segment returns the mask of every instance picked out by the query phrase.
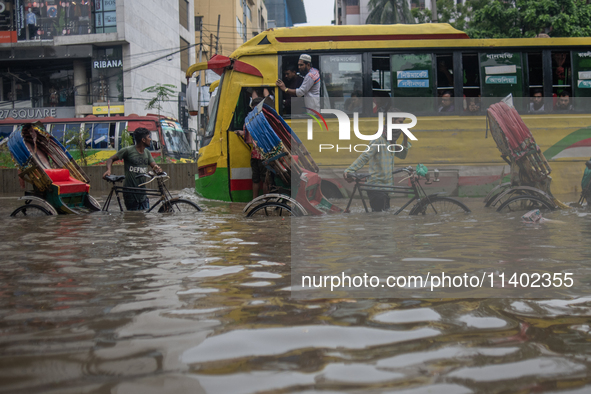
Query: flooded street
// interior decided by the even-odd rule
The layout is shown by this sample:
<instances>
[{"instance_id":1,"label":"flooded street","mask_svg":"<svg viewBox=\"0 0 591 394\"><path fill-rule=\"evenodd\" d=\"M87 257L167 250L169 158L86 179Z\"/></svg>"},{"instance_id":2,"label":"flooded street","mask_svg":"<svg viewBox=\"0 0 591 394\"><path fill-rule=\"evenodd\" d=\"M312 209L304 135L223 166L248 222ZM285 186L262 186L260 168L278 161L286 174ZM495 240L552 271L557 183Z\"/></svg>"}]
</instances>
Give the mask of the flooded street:
<instances>
[{"instance_id":1,"label":"flooded street","mask_svg":"<svg viewBox=\"0 0 591 394\"><path fill-rule=\"evenodd\" d=\"M588 290L591 279L591 211L585 209L551 212L546 216L556 221L530 226L521 223L520 214L499 214L484 208L481 198L461 199L474 212L441 219L363 213L359 208L351 214L319 217L244 219L243 204L200 200L188 188L180 194L197 202L205 211L184 217L153 213L111 213L19 219L7 217L19 202L8 198L0 199L0 253L3 259L0 268L0 392L10 393L407 393L586 393L591 391L591 300ZM460 271L479 271L481 265L507 267L540 265L555 267L553 272L574 272L575 284L560 297L528 299L498 295L488 298L427 298L395 297L365 298L346 296L307 299L292 296L292 231L325 229L304 243L301 250L316 254L336 264L361 255L378 260L392 249L366 250L370 238L396 241L394 262L427 270L438 259L453 262ZM342 229L361 229L342 238ZM385 223L395 228L395 234L384 232ZM569 202L579 199L575 195L560 199Z\"/></svg>"}]
</instances>

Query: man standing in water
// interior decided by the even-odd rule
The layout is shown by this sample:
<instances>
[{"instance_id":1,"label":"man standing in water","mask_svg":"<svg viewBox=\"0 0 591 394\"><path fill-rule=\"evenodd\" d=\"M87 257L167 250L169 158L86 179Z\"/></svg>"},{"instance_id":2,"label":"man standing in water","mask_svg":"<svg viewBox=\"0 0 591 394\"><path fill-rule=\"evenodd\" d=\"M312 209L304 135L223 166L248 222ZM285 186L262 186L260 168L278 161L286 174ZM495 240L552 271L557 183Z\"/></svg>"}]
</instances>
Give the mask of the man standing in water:
<instances>
[{"instance_id":1,"label":"man standing in water","mask_svg":"<svg viewBox=\"0 0 591 394\"><path fill-rule=\"evenodd\" d=\"M402 132L401 130L394 130L392 133L392 141L387 140L387 129L385 126L382 135L378 138L369 144L370 149L362 153L344 172L344 177L347 181L351 182L351 173L355 172L362 168L368 161L370 167L369 172L370 176L366 184L371 184L389 186L394 186L393 172L394 170L394 160L395 156L401 159L406 159L407 151L411 146L405 133L402 144L403 150L399 152L391 152L386 146L394 144ZM371 208L373 212L380 212L390 209L390 198L388 193L384 191L374 190L368 190L367 192ZM392 123L399 124L404 123L404 118L395 118ZM388 112L401 112L395 108Z\"/></svg>"},{"instance_id":2,"label":"man standing in water","mask_svg":"<svg viewBox=\"0 0 591 394\"><path fill-rule=\"evenodd\" d=\"M150 131L141 127L135 130L134 134L135 145L123 148L106 161L107 170L104 174L102 178L111 175L112 163L118 160L124 160L124 166L125 176L124 187L133 187L138 188L141 183L145 182L145 178L137 178L136 176L143 173L147 173L147 166L149 166L157 173L162 172L161 168L156 164L150 152L147 148L151 145L151 140ZM127 211L145 210L149 208L149 199L144 192L135 192L133 193L124 193L124 200Z\"/></svg>"}]
</instances>

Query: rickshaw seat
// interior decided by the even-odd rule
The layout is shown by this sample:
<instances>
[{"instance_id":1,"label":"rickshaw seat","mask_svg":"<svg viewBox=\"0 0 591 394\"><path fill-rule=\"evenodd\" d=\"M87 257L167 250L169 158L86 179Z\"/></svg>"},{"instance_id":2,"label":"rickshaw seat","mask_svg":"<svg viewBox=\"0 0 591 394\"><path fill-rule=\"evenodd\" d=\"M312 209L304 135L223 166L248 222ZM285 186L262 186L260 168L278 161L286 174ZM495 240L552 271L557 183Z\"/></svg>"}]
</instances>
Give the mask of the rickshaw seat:
<instances>
[{"instance_id":1,"label":"rickshaw seat","mask_svg":"<svg viewBox=\"0 0 591 394\"><path fill-rule=\"evenodd\" d=\"M70 176L70 173L68 169L46 169L45 171L52 181L53 185L58 186L59 190L59 194L84 193L88 193L90 186L86 183L80 181Z\"/></svg>"}]
</instances>

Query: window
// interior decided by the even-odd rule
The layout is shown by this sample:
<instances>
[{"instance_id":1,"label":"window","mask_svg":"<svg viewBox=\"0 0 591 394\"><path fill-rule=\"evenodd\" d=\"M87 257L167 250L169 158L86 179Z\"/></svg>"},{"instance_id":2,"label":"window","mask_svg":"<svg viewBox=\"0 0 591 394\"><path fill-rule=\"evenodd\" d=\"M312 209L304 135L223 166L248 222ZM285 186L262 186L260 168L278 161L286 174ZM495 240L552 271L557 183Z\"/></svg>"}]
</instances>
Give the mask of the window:
<instances>
[{"instance_id":1,"label":"window","mask_svg":"<svg viewBox=\"0 0 591 394\"><path fill-rule=\"evenodd\" d=\"M116 14L116 0L94 0L94 13L95 33L109 33L117 31ZM81 1L81 3L90 3L87 1ZM79 32L79 34L87 34L83 32ZM90 27L88 32L90 34Z\"/></svg>"},{"instance_id":2,"label":"window","mask_svg":"<svg viewBox=\"0 0 591 394\"><path fill-rule=\"evenodd\" d=\"M435 79L433 75L433 54L395 54L391 56L392 94L394 98L394 105L399 109L405 112L415 113L425 111L431 111L433 108L433 95L435 83Z\"/></svg>"},{"instance_id":3,"label":"window","mask_svg":"<svg viewBox=\"0 0 591 394\"><path fill-rule=\"evenodd\" d=\"M363 92L362 81L362 54L344 54L338 55L334 55L326 55L320 56L320 64L321 82L324 89L324 96L330 98L331 108L344 110L345 100L351 97L355 93L361 97Z\"/></svg>"},{"instance_id":4,"label":"window","mask_svg":"<svg viewBox=\"0 0 591 394\"><path fill-rule=\"evenodd\" d=\"M190 48L189 50L190 44L180 36L180 48L181 70L184 72L189 68L190 64L189 56Z\"/></svg>"},{"instance_id":5,"label":"window","mask_svg":"<svg viewBox=\"0 0 591 394\"><path fill-rule=\"evenodd\" d=\"M122 46L115 47L95 47L91 63L92 71L92 103L105 103L109 100L112 102L123 102L123 76L122 53Z\"/></svg>"},{"instance_id":6,"label":"window","mask_svg":"<svg viewBox=\"0 0 591 394\"><path fill-rule=\"evenodd\" d=\"M243 25L239 18L237 16L236 18L236 29L239 36L239 37L243 37Z\"/></svg>"},{"instance_id":7,"label":"window","mask_svg":"<svg viewBox=\"0 0 591 394\"><path fill-rule=\"evenodd\" d=\"M480 58L482 87L482 97L488 97L501 98L511 94L515 97L522 97L523 93L521 52L485 52L480 54Z\"/></svg>"},{"instance_id":8,"label":"window","mask_svg":"<svg viewBox=\"0 0 591 394\"><path fill-rule=\"evenodd\" d=\"M179 24L185 28L185 29L189 30L189 2L186 0L179 0Z\"/></svg>"}]
</instances>

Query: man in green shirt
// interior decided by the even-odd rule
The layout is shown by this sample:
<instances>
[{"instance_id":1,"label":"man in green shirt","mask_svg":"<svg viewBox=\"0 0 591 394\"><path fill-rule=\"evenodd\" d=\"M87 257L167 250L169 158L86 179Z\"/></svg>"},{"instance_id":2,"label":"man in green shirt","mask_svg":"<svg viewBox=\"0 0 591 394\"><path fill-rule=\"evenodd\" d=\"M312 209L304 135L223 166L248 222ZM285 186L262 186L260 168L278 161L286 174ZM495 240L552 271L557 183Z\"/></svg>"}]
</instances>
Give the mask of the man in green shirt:
<instances>
[{"instance_id":1,"label":"man in green shirt","mask_svg":"<svg viewBox=\"0 0 591 394\"><path fill-rule=\"evenodd\" d=\"M399 137L402 132L400 129L392 132L392 140L388 141L386 137L386 127L384 127L383 134L378 138L369 144L369 149L361 154L344 172L344 178L350 182L351 180L350 174L359 170L369 162L369 177L367 184L394 186L393 172L395 156L405 160L407 152L411 146L405 133L402 144L403 150L399 152L393 152L386 147L389 145L393 145ZM390 198L387 192L376 190L368 190L367 192L371 208L373 212L387 211L390 207ZM404 123L404 118L395 118L392 123L400 124ZM389 111L392 112L400 112L396 108Z\"/></svg>"},{"instance_id":2,"label":"man in green shirt","mask_svg":"<svg viewBox=\"0 0 591 394\"><path fill-rule=\"evenodd\" d=\"M151 145L151 140L150 131L145 128L137 128L134 133L135 145L123 148L106 161L107 169L102 178L111 175L112 162L123 159L125 175L124 187L139 187L140 184L145 182L145 178L136 178L137 175L148 172L148 165L157 173L162 172L161 168L156 164L150 152L147 148ZM127 211L145 210L149 208L149 199L144 192L135 192L133 193L124 193L124 200Z\"/></svg>"}]
</instances>

